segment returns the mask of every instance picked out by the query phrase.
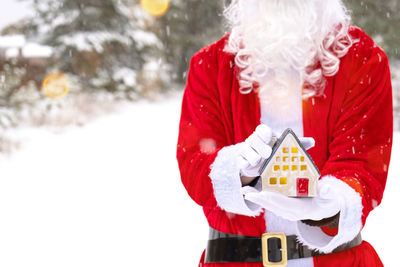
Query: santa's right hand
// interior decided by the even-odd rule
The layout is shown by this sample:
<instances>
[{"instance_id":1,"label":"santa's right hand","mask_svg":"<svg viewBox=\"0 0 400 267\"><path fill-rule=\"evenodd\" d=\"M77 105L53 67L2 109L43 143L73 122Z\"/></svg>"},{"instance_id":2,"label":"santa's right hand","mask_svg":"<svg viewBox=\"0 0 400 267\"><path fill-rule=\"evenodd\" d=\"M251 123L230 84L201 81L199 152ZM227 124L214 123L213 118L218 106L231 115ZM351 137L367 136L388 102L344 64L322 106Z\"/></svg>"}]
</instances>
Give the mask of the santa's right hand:
<instances>
[{"instance_id":1,"label":"santa's right hand","mask_svg":"<svg viewBox=\"0 0 400 267\"><path fill-rule=\"evenodd\" d=\"M269 158L272 152L272 148L269 144L271 140L272 136L272 129L264 124L260 124L256 129L244 142L240 144L240 151L238 159L238 164L240 171L240 175L248 177L256 177L260 175L259 171L265 159Z\"/></svg>"}]
</instances>

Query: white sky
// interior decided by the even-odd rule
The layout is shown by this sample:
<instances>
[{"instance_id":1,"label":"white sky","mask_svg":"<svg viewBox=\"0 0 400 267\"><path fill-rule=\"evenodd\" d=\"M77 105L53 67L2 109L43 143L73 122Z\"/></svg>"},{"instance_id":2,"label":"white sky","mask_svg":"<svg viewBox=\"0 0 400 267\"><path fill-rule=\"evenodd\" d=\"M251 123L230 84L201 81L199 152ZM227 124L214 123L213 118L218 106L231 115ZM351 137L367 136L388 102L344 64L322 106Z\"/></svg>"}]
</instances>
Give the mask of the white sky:
<instances>
[{"instance_id":1,"label":"white sky","mask_svg":"<svg viewBox=\"0 0 400 267\"><path fill-rule=\"evenodd\" d=\"M29 8L29 1L11 0L0 0L0 30L11 23L15 22L28 15L33 11Z\"/></svg>"}]
</instances>

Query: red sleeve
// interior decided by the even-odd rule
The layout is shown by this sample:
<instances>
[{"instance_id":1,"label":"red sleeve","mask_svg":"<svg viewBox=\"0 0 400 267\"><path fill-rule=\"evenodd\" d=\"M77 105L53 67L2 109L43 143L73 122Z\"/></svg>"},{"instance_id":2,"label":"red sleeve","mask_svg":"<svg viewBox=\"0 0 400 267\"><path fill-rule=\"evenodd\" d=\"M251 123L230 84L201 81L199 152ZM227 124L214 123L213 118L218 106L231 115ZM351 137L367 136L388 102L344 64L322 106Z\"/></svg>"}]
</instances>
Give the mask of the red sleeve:
<instances>
[{"instance_id":1,"label":"red sleeve","mask_svg":"<svg viewBox=\"0 0 400 267\"><path fill-rule=\"evenodd\" d=\"M324 183L332 188L335 193L340 205L340 213L337 231L329 233L318 227L313 227L301 222L297 223L298 237L301 242L311 248L327 253L331 252L340 245L350 241L360 232L370 211L378 205L381 201L386 182L391 150L393 126L392 92L388 59L382 50L374 44L372 40L362 32L358 31L361 39L353 45L347 55L342 59L339 72L334 79L333 95L334 99L330 108L328 147L329 158L321 169L321 177L319 184Z\"/></svg>"},{"instance_id":2,"label":"red sleeve","mask_svg":"<svg viewBox=\"0 0 400 267\"><path fill-rule=\"evenodd\" d=\"M229 119L222 104L222 95L217 85L219 66L217 58L219 49L216 45L212 45L200 51L192 58L183 99L177 151L177 157L182 181L188 193L195 202L202 206L212 208L217 207L231 213L254 217L259 215L262 211L261 207L245 200L241 191L242 187L239 168L237 161L245 143L233 143L233 129L228 126ZM228 71L225 67L220 69Z\"/></svg>"},{"instance_id":3,"label":"red sleeve","mask_svg":"<svg viewBox=\"0 0 400 267\"><path fill-rule=\"evenodd\" d=\"M191 60L187 81L182 104L177 151L177 158L181 176L182 182L191 198L197 203L202 206L216 207L217 203L213 194L213 189L211 181L209 177L210 170L210 166L214 161L219 150L226 145L224 126L221 117L221 110L216 82L217 70L216 65L216 58L212 49L207 48L198 52Z\"/></svg>"},{"instance_id":4,"label":"red sleeve","mask_svg":"<svg viewBox=\"0 0 400 267\"><path fill-rule=\"evenodd\" d=\"M364 44L365 38L355 45L351 54L352 62L358 62L348 68L348 79L340 84L346 84L346 90L339 115L331 131L332 135L329 145L329 158L321 171L322 176L331 175L343 181L359 193L362 199L362 225L364 225L369 212L378 205L381 201L386 182L391 151L393 126L392 90L389 66L387 57L381 49L373 44L369 46Z\"/></svg>"}]
</instances>

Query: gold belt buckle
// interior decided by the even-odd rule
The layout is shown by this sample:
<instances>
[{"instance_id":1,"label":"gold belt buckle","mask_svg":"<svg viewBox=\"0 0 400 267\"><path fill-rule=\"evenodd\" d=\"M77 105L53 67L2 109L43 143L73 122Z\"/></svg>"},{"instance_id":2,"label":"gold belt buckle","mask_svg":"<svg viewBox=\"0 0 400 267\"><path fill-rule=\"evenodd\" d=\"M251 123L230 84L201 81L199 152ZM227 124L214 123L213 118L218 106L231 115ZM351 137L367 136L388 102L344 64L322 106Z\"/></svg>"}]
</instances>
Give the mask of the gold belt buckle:
<instances>
[{"instance_id":1,"label":"gold belt buckle","mask_svg":"<svg viewBox=\"0 0 400 267\"><path fill-rule=\"evenodd\" d=\"M264 233L261 238L262 244L262 250L263 266L266 267L285 267L287 264L287 248L286 235L283 233ZM279 262L273 262L269 261L268 248L268 240L271 238L276 238L280 239L281 243L281 249L280 247L281 257L281 261Z\"/></svg>"}]
</instances>

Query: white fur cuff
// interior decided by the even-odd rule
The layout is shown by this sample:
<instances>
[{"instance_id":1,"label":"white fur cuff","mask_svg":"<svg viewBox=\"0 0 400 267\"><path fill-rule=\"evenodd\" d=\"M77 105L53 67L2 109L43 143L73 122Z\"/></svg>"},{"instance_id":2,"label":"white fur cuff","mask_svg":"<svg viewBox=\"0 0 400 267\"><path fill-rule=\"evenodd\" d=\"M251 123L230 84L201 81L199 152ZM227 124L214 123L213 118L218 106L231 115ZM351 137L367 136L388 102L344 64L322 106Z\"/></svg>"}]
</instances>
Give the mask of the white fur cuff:
<instances>
[{"instance_id":1,"label":"white fur cuff","mask_svg":"<svg viewBox=\"0 0 400 267\"><path fill-rule=\"evenodd\" d=\"M219 206L224 210L228 212L249 216L257 216L261 213L262 209L261 207L245 200L240 190L242 186L240 176L239 168L237 162L241 143L223 148L219 151L214 163L211 166L211 171L209 175L213 185L214 195Z\"/></svg>"},{"instance_id":2,"label":"white fur cuff","mask_svg":"<svg viewBox=\"0 0 400 267\"><path fill-rule=\"evenodd\" d=\"M359 194L352 188L344 182L332 176L327 175L327 176L322 177L319 183L325 183L333 188L338 198L340 205L340 217L338 230L338 234L332 237L327 235L318 227L309 226L299 221L297 223L297 231L298 239L302 244L306 245L310 248L325 253L329 253L339 246L354 239L361 230L362 228L362 200Z\"/></svg>"}]
</instances>

